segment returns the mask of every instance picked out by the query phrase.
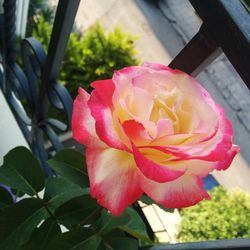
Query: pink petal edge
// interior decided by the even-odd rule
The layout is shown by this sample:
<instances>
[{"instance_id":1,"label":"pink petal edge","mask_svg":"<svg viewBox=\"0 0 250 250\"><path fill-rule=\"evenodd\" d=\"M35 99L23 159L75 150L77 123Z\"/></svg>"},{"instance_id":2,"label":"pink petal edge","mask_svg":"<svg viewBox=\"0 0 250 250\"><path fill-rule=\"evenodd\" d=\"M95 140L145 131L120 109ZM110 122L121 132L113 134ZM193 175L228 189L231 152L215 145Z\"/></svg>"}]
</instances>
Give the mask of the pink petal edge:
<instances>
[{"instance_id":1,"label":"pink petal edge","mask_svg":"<svg viewBox=\"0 0 250 250\"><path fill-rule=\"evenodd\" d=\"M224 161L220 161L216 163L215 169L218 170L226 170L231 164L233 160L236 155L240 150L240 147L237 145L233 145L233 147L231 149L228 153L228 155Z\"/></svg>"},{"instance_id":2,"label":"pink petal edge","mask_svg":"<svg viewBox=\"0 0 250 250\"><path fill-rule=\"evenodd\" d=\"M100 94L100 92L96 90L93 90L91 94L90 98L88 102L88 105L91 111L91 115L93 116L95 120L95 124L96 132L100 139L109 146L117 149L128 150L127 148L121 140L116 132L114 125L114 120L113 120L111 108L109 107Z\"/></svg>"},{"instance_id":3,"label":"pink petal edge","mask_svg":"<svg viewBox=\"0 0 250 250\"><path fill-rule=\"evenodd\" d=\"M137 169L132 159L131 154L127 153L127 152L109 148L110 149L102 150L91 149L87 148L86 155L89 176L90 178L90 190L92 198L96 198L98 203L110 211L113 215L120 215L124 210L127 207L137 200L141 196L143 192L139 185L139 178Z\"/></svg>"},{"instance_id":4,"label":"pink petal edge","mask_svg":"<svg viewBox=\"0 0 250 250\"><path fill-rule=\"evenodd\" d=\"M210 197L206 191L203 187L203 183L202 178L191 175L186 174L173 181L164 183L158 183L148 179L142 176L141 181L141 186L144 191L147 195L158 203L162 205L167 208L182 208L194 205L201 201L205 199L210 199Z\"/></svg>"},{"instance_id":5,"label":"pink petal edge","mask_svg":"<svg viewBox=\"0 0 250 250\"><path fill-rule=\"evenodd\" d=\"M92 116L91 115L90 110L87 104L88 100L89 100L90 96L84 89L80 88L78 90L78 94L73 104L72 125L72 130L73 138L80 143L88 146L92 145L96 146L98 144L102 144L98 138L96 134L95 127L95 122Z\"/></svg>"},{"instance_id":6,"label":"pink petal edge","mask_svg":"<svg viewBox=\"0 0 250 250\"><path fill-rule=\"evenodd\" d=\"M127 120L123 122L122 126L125 133L131 141L132 140L136 145L136 141L141 140L150 140L151 138L147 132L144 127L141 123L134 120Z\"/></svg>"},{"instance_id":7,"label":"pink petal edge","mask_svg":"<svg viewBox=\"0 0 250 250\"><path fill-rule=\"evenodd\" d=\"M149 159L142 154L134 144L135 143L131 142L134 156L134 161L135 159L136 164L143 174L148 178L161 183L166 182L168 182L176 179L183 175L185 172L185 170L179 170L181 171L170 169L169 167L158 164Z\"/></svg>"}]
</instances>

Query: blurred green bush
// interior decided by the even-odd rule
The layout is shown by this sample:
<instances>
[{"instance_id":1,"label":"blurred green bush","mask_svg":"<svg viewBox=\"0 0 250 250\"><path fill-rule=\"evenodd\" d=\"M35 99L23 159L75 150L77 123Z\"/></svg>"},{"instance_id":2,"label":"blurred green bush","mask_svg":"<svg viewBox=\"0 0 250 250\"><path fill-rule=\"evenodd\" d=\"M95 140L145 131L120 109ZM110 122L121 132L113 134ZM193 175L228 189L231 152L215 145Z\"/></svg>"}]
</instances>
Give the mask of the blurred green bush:
<instances>
[{"instance_id":1,"label":"blurred green bush","mask_svg":"<svg viewBox=\"0 0 250 250\"><path fill-rule=\"evenodd\" d=\"M100 23L98 22L90 28L82 35L78 32L73 32L71 33L64 59L62 63L59 80L64 84L74 98L76 96L78 87L81 86L89 91L90 89L89 84L95 80L111 78L114 71L130 65L138 65L139 61L136 57L137 52L134 46L134 43L137 38L122 31L121 27L117 27L112 31L106 33ZM48 47L52 26L43 16L40 16L32 32L32 36L39 40L46 50Z\"/></svg>"},{"instance_id":2,"label":"blurred green bush","mask_svg":"<svg viewBox=\"0 0 250 250\"><path fill-rule=\"evenodd\" d=\"M210 193L211 197L211 201L204 201L192 207L183 209L180 211L182 218L182 220L178 237L179 242L202 241L208 240L225 239L246 237L250 237L250 195L239 190L226 190L221 186L213 189Z\"/></svg>"},{"instance_id":3,"label":"blurred green bush","mask_svg":"<svg viewBox=\"0 0 250 250\"><path fill-rule=\"evenodd\" d=\"M35 28L37 24L37 20L38 20L40 16L43 16L43 19L50 23L52 23L54 18L55 11L53 8L49 7L48 6L47 2L43 0L30 0L29 4L28 17L28 22L26 32L26 36L31 36L32 34L33 29Z\"/></svg>"}]
</instances>

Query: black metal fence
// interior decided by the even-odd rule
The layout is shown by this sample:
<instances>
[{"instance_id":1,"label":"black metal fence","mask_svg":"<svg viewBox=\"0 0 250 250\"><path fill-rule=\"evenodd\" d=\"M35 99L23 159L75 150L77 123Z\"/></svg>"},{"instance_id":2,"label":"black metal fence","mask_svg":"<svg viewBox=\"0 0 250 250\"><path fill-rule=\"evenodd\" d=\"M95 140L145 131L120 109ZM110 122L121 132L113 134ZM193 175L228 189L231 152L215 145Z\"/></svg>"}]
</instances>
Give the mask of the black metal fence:
<instances>
[{"instance_id":1,"label":"black metal fence","mask_svg":"<svg viewBox=\"0 0 250 250\"><path fill-rule=\"evenodd\" d=\"M58 5L47 55L41 45L33 38L27 38L22 41L21 52L25 68L21 69L16 62L15 37L15 22L16 0L5 0L3 6L4 12L0 14L0 63L3 67L0 71L0 86L24 135L32 150L42 162L46 174L50 175L50 170L45 164L52 151L60 150L63 146L58 137L56 131L70 131L72 104L72 100L66 89L61 85L57 83L57 77L79 4L81 0L60 0ZM223 51L244 81L250 89L250 17L246 8L238 0L189 0L203 21L203 26L193 38L174 59L169 66L173 68L178 68L195 76ZM250 239L238 239L236 240L228 240L154 246L142 249L160 250L167 249L215 249L250 249ZM67 118L67 123L47 117L48 105L56 109L63 111ZM50 141L51 147L47 148L44 141ZM21 107L19 99L26 104Z\"/></svg>"},{"instance_id":2,"label":"black metal fence","mask_svg":"<svg viewBox=\"0 0 250 250\"><path fill-rule=\"evenodd\" d=\"M195 76L202 70L223 51L247 86L250 89L250 14L240 1L230 0L220 0L212 1L206 0L202 1L196 0L189 0L198 14L203 19L203 24L201 28L191 41L189 42L170 64L169 66L180 69Z\"/></svg>"},{"instance_id":3,"label":"black metal fence","mask_svg":"<svg viewBox=\"0 0 250 250\"><path fill-rule=\"evenodd\" d=\"M21 53L24 66L22 70L16 62L16 53L15 45L16 41L15 32L15 24L16 0L8 0L3 3L4 12L1 16L1 48L4 48L1 52L3 69L0 73L1 81L0 81L2 90L29 145L32 150L40 160L47 175L51 174L49 169L46 164L46 161L53 150L57 151L63 147L57 136L56 131L65 132L69 130L71 125L72 99L67 90L62 85L57 83L57 78L68 40L79 4L81 0L74 0L70 1L64 0L59 1L56 14L47 55L40 43L31 37L24 39L21 45ZM47 117L49 104L53 108L63 112L66 116L67 124L53 118ZM45 141L51 144L50 148L45 147ZM19 101L20 100L26 105L21 105Z\"/></svg>"}]
</instances>

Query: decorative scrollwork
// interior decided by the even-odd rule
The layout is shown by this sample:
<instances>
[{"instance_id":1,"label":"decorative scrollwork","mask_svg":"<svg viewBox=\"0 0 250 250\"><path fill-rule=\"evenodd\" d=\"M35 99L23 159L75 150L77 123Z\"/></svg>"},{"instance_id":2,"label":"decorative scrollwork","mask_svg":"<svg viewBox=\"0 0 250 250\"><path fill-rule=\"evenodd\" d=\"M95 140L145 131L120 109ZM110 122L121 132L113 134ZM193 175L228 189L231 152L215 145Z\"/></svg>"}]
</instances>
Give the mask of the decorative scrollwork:
<instances>
[{"instance_id":1,"label":"decorative scrollwork","mask_svg":"<svg viewBox=\"0 0 250 250\"><path fill-rule=\"evenodd\" d=\"M39 98L39 85L41 85L41 79L43 70L46 60L46 54L43 48L39 42L33 38L25 38L22 43L22 56L24 64L24 69L26 73L28 80L30 92L31 99L30 106L32 108L33 118L32 120L36 128L42 129L47 136L56 151L62 147L54 130L58 130L62 132L66 132L70 129L72 108L72 99L65 87L55 81L49 83L49 84L46 88L46 94L42 101L44 102L48 102L50 107L54 108L65 114L67 122L65 123L53 118L46 118L47 109L42 110L43 114L42 115L43 119L39 119L36 115L36 110L43 106L43 103L39 103L37 102Z\"/></svg>"},{"instance_id":2,"label":"decorative scrollwork","mask_svg":"<svg viewBox=\"0 0 250 250\"><path fill-rule=\"evenodd\" d=\"M52 151L56 151L64 147L58 138L57 133L69 131L71 127L72 99L66 88L56 81L57 72L65 50L67 42L77 9L79 4L78 0L70 3L66 0L60 0L55 20L54 26L59 27L61 20L64 20L61 15L70 15L71 19L61 25L61 30L53 30L49 50L50 56L47 56L41 44L35 39L31 37L27 38L22 41L21 50L23 65L23 71L15 62L15 0L4 1L4 35L2 36L4 45L3 54L3 83L1 87L23 133L32 150L39 158L44 168L45 173L49 175L51 171L45 163ZM56 110L65 116L64 122L49 116L50 110ZM53 45L53 38L57 41L56 36L60 37L61 48ZM53 73L48 69L48 65L53 65Z\"/></svg>"}]
</instances>

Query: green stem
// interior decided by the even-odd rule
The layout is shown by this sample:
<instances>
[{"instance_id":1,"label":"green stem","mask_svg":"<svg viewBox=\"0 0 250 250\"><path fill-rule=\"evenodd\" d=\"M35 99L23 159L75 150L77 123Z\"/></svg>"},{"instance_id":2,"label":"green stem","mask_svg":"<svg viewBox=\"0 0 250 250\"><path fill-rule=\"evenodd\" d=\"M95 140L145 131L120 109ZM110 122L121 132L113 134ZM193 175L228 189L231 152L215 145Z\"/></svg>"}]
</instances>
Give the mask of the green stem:
<instances>
[{"instance_id":1,"label":"green stem","mask_svg":"<svg viewBox=\"0 0 250 250\"><path fill-rule=\"evenodd\" d=\"M43 203L43 205L46 210L52 219L54 219L57 224L60 225L59 221L58 220L51 210L49 208L46 203L47 202L43 202L45 201L39 197L38 193L35 193L36 198L42 201Z\"/></svg>"},{"instance_id":2,"label":"green stem","mask_svg":"<svg viewBox=\"0 0 250 250\"><path fill-rule=\"evenodd\" d=\"M58 220L51 210L49 208L46 203L43 203L44 206L46 210L52 219L54 219L57 224L60 225L59 221Z\"/></svg>"}]
</instances>

